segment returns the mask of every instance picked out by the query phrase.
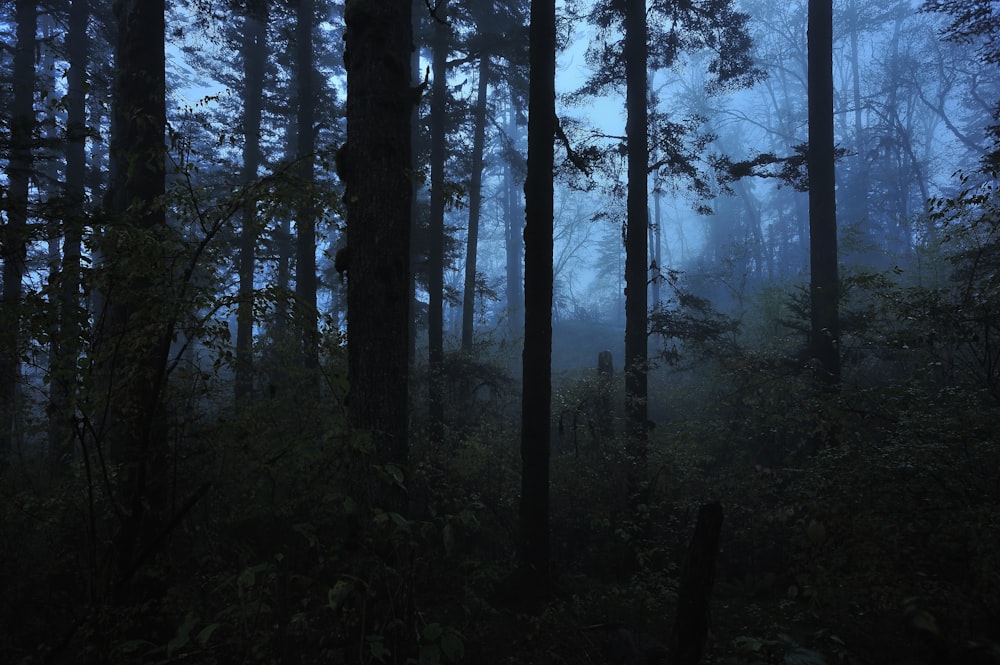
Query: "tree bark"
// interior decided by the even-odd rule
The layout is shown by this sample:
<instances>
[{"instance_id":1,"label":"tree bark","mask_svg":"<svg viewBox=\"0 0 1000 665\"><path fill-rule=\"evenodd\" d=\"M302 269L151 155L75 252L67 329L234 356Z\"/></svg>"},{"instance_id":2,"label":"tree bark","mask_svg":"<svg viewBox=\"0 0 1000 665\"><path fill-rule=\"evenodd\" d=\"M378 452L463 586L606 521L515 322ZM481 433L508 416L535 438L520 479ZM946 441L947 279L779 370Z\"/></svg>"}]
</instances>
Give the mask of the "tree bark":
<instances>
[{"instance_id":1,"label":"tree bark","mask_svg":"<svg viewBox=\"0 0 1000 665\"><path fill-rule=\"evenodd\" d=\"M506 128L507 139L511 147L507 158L504 163L504 201L507 315L510 338L515 339L524 333L524 296L522 267L523 229L523 216L513 163L517 132L516 116L517 112L515 97L512 92Z\"/></svg>"},{"instance_id":2,"label":"tree bark","mask_svg":"<svg viewBox=\"0 0 1000 665\"><path fill-rule=\"evenodd\" d=\"M151 543L162 522L166 505L166 430L160 403L176 315L168 247L173 241L165 217L165 133L166 129L164 23L164 0L118 0L113 4L119 28L115 58L117 73L113 101L110 182L106 203L110 217L104 239L106 313L96 345L100 374L107 386L105 412L100 431L114 461L123 465L119 487L122 525L115 542L120 564L126 571L141 554L141 546Z\"/></svg>"},{"instance_id":3,"label":"tree bark","mask_svg":"<svg viewBox=\"0 0 1000 665\"><path fill-rule=\"evenodd\" d=\"M810 283L811 317L811 353L818 362L823 379L833 384L840 383L839 349L837 221L835 187L832 52L832 0L810 0L808 7L808 109L809 141L808 160L811 279Z\"/></svg>"},{"instance_id":4,"label":"tree bark","mask_svg":"<svg viewBox=\"0 0 1000 665\"><path fill-rule=\"evenodd\" d=\"M696 524L682 573L678 591L678 601L674 627L670 641L668 662L672 665L696 665L700 662L708 635L710 622L710 603L715 574L715 563L718 553L723 514L720 503L714 502L700 506Z\"/></svg>"},{"instance_id":5,"label":"tree bark","mask_svg":"<svg viewBox=\"0 0 1000 665\"><path fill-rule=\"evenodd\" d=\"M89 16L89 1L73 0L70 8L67 39L69 69L67 73L67 105L65 159L65 214L63 220L63 243L59 287L59 327L58 354L55 358L51 380L50 459L55 463L71 452L76 404L77 362L82 349L79 341L84 319L81 304L81 255L83 230L86 222L85 203L86 171L86 95L89 46L87 31Z\"/></svg>"},{"instance_id":6,"label":"tree bark","mask_svg":"<svg viewBox=\"0 0 1000 665\"><path fill-rule=\"evenodd\" d=\"M487 92L490 60L488 54L482 54L479 65L479 76L476 107L474 113L474 129L472 163L469 192L469 214L463 304L462 337L462 350L471 354L473 342L478 241L481 206L483 159L485 136Z\"/></svg>"},{"instance_id":7,"label":"tree bark","mask_svg":"<svg viewBox=\"0 0 1000 665\"><path fill-rule=\"evenodd\" d=\"M350 383L349 411L355 426L372 432L378 461L405 467L408 460L408 410L407 406L408 348L408 309L411 171L410 115L416 97L410 84L411 10L410 2L371 2L367 0L347 0L344 12L346 26L344 60L347 76L347 139L341 157L347 219L348 281L348 367Z\"/></svg>"},{"instance_id":8,"label":"tree bark","mask_svg":"<svg viewBox=\"0 0 1000 665\"><path fill-rule=\"evenodd\" d=\"M431 185L430 200L428 271L429 308L428 313L429 438L433 441L441 441L443 436L444 407L443 296L445 195L444 190L444 164L446 156L447 66L449 27L445 22L446 2L438 5L433 29L432 92L430 114L431 143L430 164Z\"/></svg>"},{"instance_id":9,"label":"tree bark","mask_svg":"<svg viewBox=\"0 0 1000 665\"><path fill-rule=\"evenodd\" d=\"M645 458L647 431L647 334L648 300L647 289L648 251L647 242L648 208L647 177L648 167L647 104L647 33L645 0L628 0L626 8L624 53L626 62L627 154L628 171L625 284L626 298L625 366L625 410L628 433L635 462L641 465Z\"/></svg>"},{"instance_id":10,"label":"tree bark","mask_svg":"<svg viewBox=\"0 0 1000 665\"><path fill-rule=\"evenodd\" d=\"M307 390L315 391L318 387L315 372L319 366L316 257L316 216L314 172L315 132L314 124L315 106L315 80L313 48L313 0L299 0L296 12L296 73L298 97L297 121L296 174L300 198L296 207L296 279L295 286L296 318L302 351L302 359Z\"/></svg>"},{"instance_id":11,"label":"tree bark","mask_svg":"<svg viewBox=\"0 0 1000 665\"><path fill-rule=\"evenodd\" d=\"M6 457L13 452L19 437L18 432L21 329L21 311L28 231L28 205L29 183L32 166L32 144L36 121L33 103L35 66L34 61L37 27L37 3L26 0L18 0L15 4L16 37L17 41L14 54L13 95L10 122L10 157L7 170L8 190L8 221L1 234L3 264L2 293L0 300L0 468L5 467Z\"/></svg>"},{"instance_id":12,"label":"tree bark","mask_svg":"<svg viewBox=\"0 0 1000 665\"><path fill-rule=\"evenodd\" d=\"M244 138L241 180L244 188L242 214L242 226L239 238L237 328L235 371L235 395L237 403L244 402L253 392L253 344L256 250L258 236L257 199L249 190L258 177L258 170L262 160L260 144L260 136L264 80L267 55L266 31L267 21L267 0L254 0L248 4L244 20L241 50L243 61L243 122Z\"/></svg>"},{"instance_id":13,"label":"tree bark","mask_svg":"<svg viewBox=\"0 0 1000 665\"><path fill-rule=\"evenodd\" d=\"M520 533L519 570L528 590L544 594L550 583L549 508L549 463L550 451L553 270L553 233L554 221L553 188L555 121L555 61L556 41L554 0L532 0L529 36L530 79L528 129L528 170L525 184L526 220L524 233L525 253L523 380L521 446L522 472L522 492L520 506Z\"/></svg>"}]
</instances>

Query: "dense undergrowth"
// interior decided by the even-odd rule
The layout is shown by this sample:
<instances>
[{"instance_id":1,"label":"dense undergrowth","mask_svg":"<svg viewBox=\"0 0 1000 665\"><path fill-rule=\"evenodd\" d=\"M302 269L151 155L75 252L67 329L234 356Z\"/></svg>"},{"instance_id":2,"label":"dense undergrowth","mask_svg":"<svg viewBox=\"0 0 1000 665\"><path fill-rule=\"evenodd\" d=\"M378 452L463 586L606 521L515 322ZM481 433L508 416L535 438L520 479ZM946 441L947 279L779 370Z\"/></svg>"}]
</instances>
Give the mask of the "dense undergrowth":
<instances>
[{"instance_id":1,"label":"dense undergrowth","mask_svg":"<svg viewBox=\"0 0 1000 665\"><path fill-rule=\"evenodd\" d=\"M515 352L498 345L449 359L450 417L444 441L431 444L422 433L422 376L413 379L413 436L409 471L375 463L369 435L346 425L343 350L334 340L327 351L323 392L315 400L290 374L277 372L260 399L234 409L220 388L194 394L175 383L168 493L171 516L147 550L124 562L114 546L123 508L114 499L118 469L104 464L94 447L79 446L73 460L56 471L37 460L21 459L5 472L0 503L0 661L12 663L636 663L635 645L668 639L673 623L678 579L699 504L718 499L725 511L706 664L1000 664L1000 435L998 431L997 258L993 217L980 217L979 239L948 255L954 281L932 288L889 274L850 274L844 279L843 383L836 392L815 380L808 359L796 355L795 302L761 290L755 318L742 321L741 340L671 346L685 362L652 371L650 413L656 421L639 489L628 482L637 467L600 406L621 401L619 382L607 387L590 368L560 376L553 407L552 511L553 595L543 607L523 608L504 585L515 565L520 467L517 382L507 371ZM405 493L407 510L386 511L385 496Z\"/></svg>"},{"instance_id":2,"label":"dense undergrowth","mask_svg":"<svg viewBox=\"0 0 1000 665\"><path fill-rule=\"evenodd\" d=\"M661 370L654 375L657 392L666 395L651 443L644 504L629 496L625 478L631 464L619 439L585 424L572 441L555 427L552 490L556 594L538 614L520 611L503 595L503 583L515 563L519 463L513 419L514 395L499 390L474 402L481 418L456 420L443 444L414 443L411 475L373 465L365 435L346 428L342 412L281 397L238 414L207 409L176 444L173 494L177 507L211 483L123 588L112 579L114 511L93 468L50 480L13 473L5 486L0 554L3 563L2 648L5 662L197 663L463 662L494 663L613 662L620 627L665 641L671 630L677 580L698 505L710 499L722 500L726 513L714 603L709 663L996 663L1000 608L1000 479L994 404L971 386L928 386L890 381L827 393L779 357L742 355L714 363L714 374ZM379 488L405 482L411 511L405 515L381 511ZM565 383L557 399L572 401L597 388L587 377Z\"/></svg>"}]
</instances>

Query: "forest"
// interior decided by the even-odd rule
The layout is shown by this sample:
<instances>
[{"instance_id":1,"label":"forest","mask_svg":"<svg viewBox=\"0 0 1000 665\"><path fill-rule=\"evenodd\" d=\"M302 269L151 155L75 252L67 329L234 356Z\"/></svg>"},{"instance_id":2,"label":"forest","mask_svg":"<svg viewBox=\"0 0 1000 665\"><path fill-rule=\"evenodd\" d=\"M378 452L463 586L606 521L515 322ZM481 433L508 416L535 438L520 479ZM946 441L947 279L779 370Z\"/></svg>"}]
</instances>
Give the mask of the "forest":
<instances>
[{"instance_id":1,"label":"forest","mask_svg":"<svg viewBox=\"0 0 1000 665\"><path fill-rule=\"evenodd\" d=\"M153 664L1000 665L1000 311L1000 2L974 0L6 0L0 17L0 664Z\"/></svg>"}]
</instances>

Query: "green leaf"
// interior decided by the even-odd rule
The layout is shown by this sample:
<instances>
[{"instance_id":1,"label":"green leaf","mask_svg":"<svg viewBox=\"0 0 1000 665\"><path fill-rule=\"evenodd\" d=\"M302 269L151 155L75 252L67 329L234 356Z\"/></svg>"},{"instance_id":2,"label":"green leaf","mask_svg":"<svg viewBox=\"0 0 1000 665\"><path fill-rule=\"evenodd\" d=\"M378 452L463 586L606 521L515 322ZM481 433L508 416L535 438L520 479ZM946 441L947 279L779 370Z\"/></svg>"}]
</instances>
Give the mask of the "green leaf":
<instances>
[{"instance_id":1,"label":"green leaf","mask_svg":"<svg viewBox=\"0 0 1000 665\"><path fill-rule=\"evenodd\" d=\"M222 624L218 623L212 623L201 630L198 634L195 639L199 646L204 647L208 642L215 631Z\"/></svg>"},{"instance_id":2,"label":"green leaf","mask_svg":"<svg viewBox=\"0 0 1000 665\"><path fill-rule=\"evenodd\" d=\"M383 637L380 635L368 635L366 637L372 657L379 661L383 661L392 654L391 650L386 647L383 641Z\"/></svg>"},{"instance_id":3,"label":"green leaf","mask_svg":"<svg viewBox=\"0 0 1000 665\"><path fill-rule=\"evenodd\" d=\"M394 484L402 488L404 487L403 483L404 475L401 468L393 464L386 464L384 468L386 472L393 480Z\"/></svg>"},{"instance_id":4,"label":"green leaf","mask_svg":"<svg viewBox=\"0 0 1000 665\"><path fill-rule=\"evenodd\" d=\"M449 628L442 636L440 642L441 649L447 661L454 663L460 662L464 657L464 640L462 635L457 631Z\"/></svg>"},{"instance_id":5,"label":"green leaf","mask_svg":"<svg viewBox=\"0 0 1000 665\"><path fill-rule=\"evenodd\" d=\"M940 631L935 618L932 614L925 610L920 610L914 614L910 620L913 627L918 630L935 635L939 635Z\"/></svg>"},{"instance_id":6,"label":"green leaf","mask_svg":"<svg viewBox=\"0 0 1000 665\"><path fill-rule=\"evenodd\" d=\"M394 512L390 512L389 515L395 524L400 527L409 527L411 522L398 513Z\"/></svg>"},{"instance_id":7,"label":"green leaf","mask_svg":"<svg viewBox=\"0 0 1000 665\"><path fill-rule=\"evenodd\" d=\"M444 631L443 627L438 623L429 623L422 631L422 637L425 642L437 642L441 637Z\"/></svg>"},{"instance_id":8,"label":"green leaf","mask_svg":"<svg viewBox=\"0 0 1000 665\"><path fill-rule=\"evenodd\" d=\"M169 658L172 655L178 650L186 646L190 640L190 634L194 627L198 621L198 617L191 613L186 616L184 621L178 629L174 638L170 640L167 646L167 654Z\"/></svg>"},{"instance_id":9,"label":"green leaf","mask_svg":"<svg viewBox=\"0 0 1000 665\"><path fill-rule=\"evenodd\" d=\"M339 580L328 592L328 607L335 611L338 609L354 588L350 582L343 580Z\"/></svg>"}]
</instances>

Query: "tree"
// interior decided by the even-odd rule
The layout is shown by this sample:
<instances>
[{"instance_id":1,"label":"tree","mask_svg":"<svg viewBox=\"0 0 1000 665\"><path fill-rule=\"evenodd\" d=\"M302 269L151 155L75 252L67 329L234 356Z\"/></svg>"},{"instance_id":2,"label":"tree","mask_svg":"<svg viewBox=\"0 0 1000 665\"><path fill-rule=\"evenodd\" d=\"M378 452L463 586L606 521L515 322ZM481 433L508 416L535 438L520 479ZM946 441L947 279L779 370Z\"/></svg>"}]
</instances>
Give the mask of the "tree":
<instances>
[{"instance_id":1,"label":"tree","mask_svg":"<svg viewBox=\"0 0 1000 665\"><path fill-rule=\"evenodd\" d=\"M647 49L646 0L627 0L626 8L624 53L626 74L626 104L627 114L626 131L628 150L628 185L626 211L627 218L625 244L626 254L625 277L626 302L625 359L625 410L629 436L635 444L632 449L640 463L645 455L644 443L647 433L647 384L648 347L647 338L648 295L647 283L648 175L649 152L647 134Z\"/></svg>"},{"instance_id":2,"label":"tree","mask_svg":"<svg viewBox=\"0 0 1000 665\"><path fill-rule=\"evenodd\" d=\"M268 0L250 0L244 18L240 52L243 60L243 144L241 181L245 188L239 244L238 261L239 286L238 290L235 374L235 394L237 403L249 397L253 389L253 342L256 252L258 236L257 197L249 192L257 178L262 159L260 144L265 70L268 50L266 37L268 16Z\"/></svg>"},{"instance_id":3,"label":"tree","mask_svg":"<svg viewBox=\"0 0 1000 665\"><path fill-rule=\"evenodd\" d=\"M411 183L410 115L416 97L410 83L411 6L409 2L370 2L366 0L348 0L343 11L346 25L344 60L347 73L347 139L338 156L338 169L345 187L344 197L347 216L348 342L351 417L356 426L372 431L379 461L405 466L408 456L408 412L407 406L409 254Z\"/></svg>"},{"instance_id":4,"label":"tree","mask_svg":"<svg viewBox=\"0 0 1000 665\"><path fill-rule=\"evenodd\" d=\"M1000 12L992 0L926 0L921 6L921 11L941 13L951 20L941 34L945 39L962 44L972 44L976 46L976 54L981 61L990 65L1000 64L1000 44L996 38L1000 28ZM995 147L983 159L984 170L1000 170L1000 122L988 128ZM994 120L1000 120L1000 99L995 104L993 115Z\"/></svg>"},{"instance_id":5,"label":"tree","mask_svg":"<svg viewBox=\"0 0 1000 665\"><path fill-rule=\"evenodd\" d=\"M316 388L316 377L311 374L319 367L317 317L316 236L316 222L314 156L316 139L314 123L315 109L315 75L313 63L313 0L299 0L296 10L296 51L297 113L297 141L296 145L297 179L301 198L296 210L296 321L301 340L303 365L307 372L307 385Z\"/></svg>"},{"instance_id":6,"label":"tree","mask_svg":"<svg viewBox=\"0 0 1000 665\"><path fill-rule=\"evenodd\" d=\"M649 25L645 1L629 0L625 2L603 2L596 5L590 16L601 32L587 52L587 60L597 67L584 86L573 95L576 99L620 89L624 81L627 113L626 144L628 167L625 236L626 260L625 407L629 433L633 440L635 454L642 459L647 431L647 402L648 240L648 175L651 170L662 171L664 175L685 178L691 187L700 190L705 188L693 163L695 156L686 154L682 147L689 129L681 123L658 122L662 133L652 138L663 157L651 166L647 120L649 102L648 71L650 60L655 68L672 67L681 51L703 48L713 54L707 68L711 75L706 84L710 91L747 85L756 80L758 73L752 65L746 14L735 11L732 0L713 0L702 3L667 2L653 3L652 8L663 21ZM624 46L619 50L612 47L610 41L617 28L624 30Z\"/></svg>"},{"instance_id":7,"label":"tree","mask_svg":"<svg viewBox=\"0 0 1000 665\"><path fill-rule=\"evenodd\" d=\"M447 107L447 58L449 50L450 28L446 21L447 2L438 3L434 14L431 104L430 113L431 138L430 157L430 216L428 228L428 313L429 435L432 440L439 441L443 438L444 404L444 370L443 323L445 230L444 221L446 199L445 178Z\"/></svg>"},{"instance_id":8,"label":"tree","mask_svg":"<svg viewBox=\"0 0 1000 665\"><path fill-rule=\"evenodd\" d=\"M86 177L87 164L86 153L87 126L86 121L87 75L89 55L89 42L87 31L89 16L89 3L85 0L72 0L69 12L67 47L69 66L67 74L67 103L65 158L66 169L64 197L66 213L63 220L63 242L59 289L59 318L58 351L54 359L50 398L52 413L50 454L55 460L67 453L72 434L72 421L76 411L75 400L78 356L81 352L80 339L83 321L80 300L82 239L85 221Z\"/></svg>"},{"instance_id":9,"label":"tree","mask_svg":"<svg viewBox=\"0 0 1000 665\"><path fill-rule=\"evenodd\" d=\"M474 322L475 300L475 290L477 279L477 255L482 192L483 155L485 140L486 112L488 81L490 59L488 54L482 53L480 57L477 96L474 111L474 129L472 161L472 171L470 175L468 231L463 299L462 337L461 344L462 350L467 353L472 353Z\"/></svg>"},{"instance_id":10,"label":"tree","mask_svg":"<svg viewBox=\"0 0 1000 665\"><path fill-rule=\"evenodd\" d=\"M150 544L158 533L165 508L166 432L161 402L176 314L172 300L172 269L167 256L177 240L167 225L164 205L166 108L165 101L165 10L163 0L117 0L113 5L118 24L115 58L117 69L113 101L110 186L104 201L108 218L101 244L104 259L102 287L106 302L95 347L101 378L106 386L99 431L113 461L124 464L120 488L121 528L115 543L125 574L144 555L141 546Z\"/></svg>"},{"instance_id":11,"label":"tree","mask_svg":"<svg viewBox=\"0 0 1000 665\"><path fill-rule=\"evenodd\" d=\"M811 322L810 351L819 364L824 379L834 384L839 383L840 371L839 361L838 268L833 104L832 41L832 0L810 0L808 22L808 94L809 138L808 163L811 279L810 284Z\"/></svg>"},{"instance_id":12,"label":"tree","mask_svg":"<svg viewBox=\"0 0 1000 665\"><path fill-rule=\"evenodd\" d=\"M36 120L33 101L34 89L34 61L37 26L36 3L25 0L18 0L15 5L17 41L14 57L13 98L11 113L10 155L7 172L9 191L8 221L1 236L3 265L2 294L0 301L0 468L5 464L5 459L12 451L17 438L19 411L18 401L21 349L21 309L28 238L28 208L29 182L32 165L32 146Z\"/></svg>"},{"instance_id":13,"label":"tree","mask_svg":"<svg viewBox=\"0 0 1000 665\"><path fill-rule=\"evenodd\" d=\"M527 588L543 594L549 585L549 472L551 403L552 391L551 380L554 204L553 197L555 114L555 76L556 30L554 0L531 0L529 61L528 170L525 186L526 208L525 241L525 327L524 331L521 442L522 477L521 483L519 569Z\"/></svg>"}]
</instances>

